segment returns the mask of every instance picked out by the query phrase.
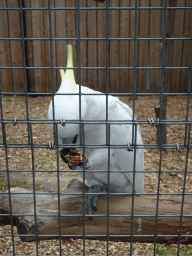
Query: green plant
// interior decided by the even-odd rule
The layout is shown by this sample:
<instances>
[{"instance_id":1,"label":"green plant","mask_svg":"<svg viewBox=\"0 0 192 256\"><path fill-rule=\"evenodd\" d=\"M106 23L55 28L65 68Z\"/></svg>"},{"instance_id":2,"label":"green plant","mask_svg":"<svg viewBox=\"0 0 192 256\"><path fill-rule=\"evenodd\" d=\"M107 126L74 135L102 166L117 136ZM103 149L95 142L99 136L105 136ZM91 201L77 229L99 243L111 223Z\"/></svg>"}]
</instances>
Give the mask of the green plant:
<instances>
[{"instance_id":1,"label":"green plant","mask_svg":"<svg viewBox=\"0 0 192 256\"><path fill-rule=\"evenodd\" d=\"M156 254L161 255L177 255L177 250L176 248L172 248L172 246L165 245L161 244L157 244L156 247ZM184 248L180 248L179 253L179 255L191 255L192 253L191 254L192 250L192 246L188 246Z\"/></svg>"},{"instance_id":2,"label":"green plant","mask_svg":"<svg viewBox=\"0 0 192 256\"><path fill-rule=\"evenodd\" d=\"M6 96L2 98L4 102L5 101L11 101L11 98L7 96Z\"/></svg>"},{"instance_id":3,"label":"green plant","mask_svg":"<svg viewBox=\"0 0 192 256\"><path fill-rule=\"evenodd\" d=\"M10 143L14 143L14 144L18 143L18 139L17 141L14 137L13 139L11 139Z\"/></svg>"}]
</instances>

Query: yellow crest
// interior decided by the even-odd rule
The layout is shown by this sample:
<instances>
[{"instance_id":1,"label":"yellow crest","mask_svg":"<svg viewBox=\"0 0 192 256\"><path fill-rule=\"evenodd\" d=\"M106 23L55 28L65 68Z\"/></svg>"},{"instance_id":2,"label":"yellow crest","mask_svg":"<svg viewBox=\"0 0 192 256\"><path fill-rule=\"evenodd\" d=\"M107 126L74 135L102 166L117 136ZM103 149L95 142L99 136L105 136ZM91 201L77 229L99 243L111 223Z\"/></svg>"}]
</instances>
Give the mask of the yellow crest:
<instances>
[{"instance_id":1,"label":"yellow crest","mask_svg":"<svg viewBox=\"0 0 192 256\"><path fill-rule=\"evenodd\" d=\"M72 45L68 44L67 47L67 67L66 72L62 69L60 69L61 81L61 85L63 82L64 81L68 79L70 80L73 86L73 93L75 92L76 84L75 80L74 73L73 69L69 69L72 68L73 68L73 52ZM60 88L58 91L59 92Z\"/></svg>"}]
</instances>

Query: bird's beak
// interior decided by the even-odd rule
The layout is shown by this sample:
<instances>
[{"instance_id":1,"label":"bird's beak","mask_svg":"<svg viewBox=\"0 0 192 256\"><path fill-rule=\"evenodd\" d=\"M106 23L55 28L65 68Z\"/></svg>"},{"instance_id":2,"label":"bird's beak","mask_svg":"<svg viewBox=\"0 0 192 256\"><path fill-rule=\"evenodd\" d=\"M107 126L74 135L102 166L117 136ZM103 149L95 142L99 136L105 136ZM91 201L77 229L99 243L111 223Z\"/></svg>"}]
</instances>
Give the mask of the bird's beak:
<instances>
[{"instance_id":1,"label":"bird's beak","mask_svg":"<svg viewBox=\"0 0 192 256\"><path fill-rule=\"evenodd\" d=\"M63 144L76 144L77 138L78 135L75 135L75 137L67 138L63 138L62 141Z\"/></svg>"}]
</instances>

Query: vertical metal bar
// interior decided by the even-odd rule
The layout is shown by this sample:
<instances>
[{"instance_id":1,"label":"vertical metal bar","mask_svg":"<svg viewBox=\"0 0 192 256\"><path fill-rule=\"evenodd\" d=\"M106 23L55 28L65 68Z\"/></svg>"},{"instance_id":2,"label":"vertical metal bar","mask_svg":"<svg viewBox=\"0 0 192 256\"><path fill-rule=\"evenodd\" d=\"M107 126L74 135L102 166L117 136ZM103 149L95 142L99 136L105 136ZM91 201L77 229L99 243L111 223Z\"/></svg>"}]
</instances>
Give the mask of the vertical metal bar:
<instances>
[{"instance_id":1,"label":"vertical metal bar","mask_svg":"<svg viewBox=\"0 0 192 256\"><path fill-rule=\"evenodd\" d=\"M137 140L137 124L136 124L133 126L135 130L134 133L135 137L134 135L134 154L133 171L133 179L132 196L132 203L131 220L131 230L130 247L130 255L132 255L132 253L133 247L132 249L133 241L133 228L134 212L134 206L135 190L135 180L136 164L136 154L137 150L136 152Z\"/></svg>"},{"instance_id":2,"label":"vertical metal bar","mask_svg":"<svg viewBox=\"0 0 192 256\"><path fill-rule=\"evenodd\" d=\"M26 66L27 68L26 61L26 57L25 40L25 36L24 23L23 6L22 0L19 0L19 7L20 23L21 35L22 41L21 39L22 49L23 65L24 69L23 71L24 73L25 94L26 110L27 125L28 131L28 144L30 144L31 143L30 132L29 118L28 103L28 96L27 79L27 71Z\"/></svg>"},{"instance_id":3,"label":"vertical metal bar","mask_svg":"<svg viewBox=\"0 0 192 256\"><path fill-rule=\"evenodd\" d=\"M159 28L160 34L161 36L163 32L162 29L163 13L163 9L161 9L160 12L160 21ZM165 0L160 0L160 3L161 1L160 7L163 7L163 1Z\"/></svg>"},{"instance_id":4,"label":"vertical metal bar","mask_svg":"<svg viewBox=\"0 0 192 256\"><path fill-rule=\"evenodd\" d=\"M147 67L150 67L150 40L148 40L147 51ZM150 69L151 68L147 69L147 92L150 92ZM149 16L148 23L149 21L148 26L148 37L150 37L150 16L151 10L149 10ZM149 2L149 7L151 7L151 0Z\"/></svg>"},{"instance_id":5,"label":"vertical metal bar","mask_svg":"<svg viewBox=\"0 0 192 256\"><path fill-rule=\"evenodd\" d=\"M162 67L163 63L162 65L163 53L162 55L163 50L162 46L163 44L161 39L160 41L160 45L159 50L160 48L159 55L159 67ZM161 9L160 12L160 24L159 26L160 36L162 36L163 30L162 32L163 14L163 9ZM159 69L159 88L161 88L162 82L162 69ZM161 0L161 7L163 7L163 0Z\"/></svg>"},{"instance_id":6,"label":"vertical metal bar","mask_svg":"<svg viewBox=\"0 0 192 256\"><path fill-rule=\"evenodd\" d=\"M189 118L189 112L190 96L191 89L192 77L192 41L191 44L191 48L190 63L189 77L188 92L188 98L187 103L186 118L185 133L184 144L186 147L187 133L187 125Z\"/></svg>"},{"instance_id":7,"label":"vertical metal bar","mask_svg":"<svg viewBox=\"0 0 192 256\"><path fill-rule=\"evenodd\" d=\"M120 48L119 50L120 46L119 45L120 45L119 41L121 40L118 39L118 49L117 64L118 68L117 71L117 91L119 91L119 75L120 71L119 73L120 69L119 71L120 61L120 55L119 57L120 53ZM118 26L118 30L119 32L118 37L120 34L120 10L119 8L119 13ZM119 1L119 6L117 7L120 7L120 0Z\"/></svg>"},{"instance_id":8,"label":"vertical metal bar","mask_svg":"<svg viewBox=\"0 0 192 256\"><path fill-rule=\"evenodd\" d=\"M85 157L84 159L85 153L85 141L84 128L84 124L82 123L81 114L81 96L82 98L81 91L81 43L80 24L80 14L81 16L80 9L80 1L77 1L77 9L78 35L78 61L79 79L79 110L80 134L80 145L84 144L83 145L83 256L85 255L85 172L86 172L84 164L85 162ZM83 139L82 137L83 134Z\"/></svg>"},{"instance_id":9,"label":"vertical metal bar","mask_svg":"<svg viewBox=\"0 0 192 256\"><path fill-rule=\"evenodd\" d=\"M110 25L109 20L109 0L106 0L106 125L108 121L108 101L109 85L109 53L110 55L109 49L110 51L109 44L109 29ZM106 135L107 133L107 125L106 127ZM106 142L107 144L107 141Z\"/></svg>"},{"instance_id":10,"label":"vertical metal bar","mask_svg":"<svg viewBox=\"0 0 192 256\"><path fill-rule=\"evenodd\" d=\"M50 5L51 7L50 1L52 0L48 0L48 4L49 18L49 30L50 46L50 56L51 72L51 84L52 100L52 107L53 123L53 130L54 138L54 142L55 146L57 144L56 135L56 129L57 131L56 127L55 116L55 112L54 95L55 95L54 91L54 87L53 72L53 43L52 34L51 13L51 9Z\"/></svg>"},{"instance_id":11,"label":"vertical metal bar","mask_svg":"<svg viewBox=\"0 0 192 256\"><path fill-rule=\"evenodd\" d=\"M60 204L61 206L60 201L60 177L59 160L59 148L57 145L56 149L57 155L57 185L58 201L58 219L59 235L59 244L60 252L60 256L62 256L62 246L61 229L61 209ZM56 125L56 138L58 142L58 128Z\"/></svg>"},{"instance_id":12,"label":"vertical metal bar","mask_svg":"<svg viewBox=\"0 0 192 256\"><path fill-rule=\"evenodd\" d=\"M9 19L10 15L9 14L9 10L8 9L6 11L7 15L7 19L8 31L10 35L10 24ZM9 47L11 50L11 41L8 41ZM11 80L12 84L14 84L13 74L11 78L12 82ZM8 8L8 4L7 0L5 1L6 3L6 8ZM11 57L10 59L11 65L13 65Z\"/></svg>"},{"instance_id":13,"label":"vertical metal bar","mask_svg":"<svg viewBox=\"0 0 192 256\"><path fill-rule=\"evenodd\" d=\"M137 37L138 30L137 25L138 27L138 2L139 1L135 0L135 26L134 43L134 80L133 97L133 109L132 126L132 144L134 144L134 127L135 111L135 99L136 95L137 79L137 47L138 35Z\"/></svg>"},{"instance_id":14,"label":"vertical metal bar","mask_svg":"<svg viewBox=\"0 0 192 256\"><path fill-rule=\"evenodd\" d=\"M172 68L173 64L173 50L174 40L171 40L170 55L171 55L170 58L170 65ZM172 79L172 69L170 69L170 82ZM174 28L173 26L172 37L173 37L174 32Z\"/></svg>"},{"instance_id":15,"label":"vertical metal bar","mask_svg":"<svg viewBox=\"0 0 192 256\"><path fill-rule=\"evenodd\" d=\"M12 245L13 249L13 256L15 256L15 249L14 236L13 225L12 208L11 198L10 183L9 169L8 160L8 148L6 138L6 129L4 120L3 115L2 97L1 91L2 93L2 89L1 80L0 82L0 102L1 116L2 124L3 142L5 147L5 151L6 169L7 178L8 192L9 204L10 214L11 232Z\"/></svg>"},{"instance_id":16,"label":"vertical metal bar","mask_svg":"<svg viewBox=\"0 0 192 256\"><path fill-rule=\"evenodd\" d=\"M110 185L109 187L110 181L110 134L108 122L108 102L109 84L109 58L110 54L109 41L109 31L110 27L109 12L109 7L110 1L108 0L106 0L106 145L108 145L108 180L107 199L107 239L106 237L107 243L107 251L106 255L108 256L109 254L109 191Z\"/></svg>"},{"instance_id":17,"label":"vertical metal bar","mask_svg":"<svg viewBox=\"0 0 192 256\"><path fill-rule=\"evenodd\" d=\"M36 248L37 256L39 255L38 250L38 236L37 221L36 204L36 196L35 179L35 167L34 163L35 159L34 158L34 154L33 139L32 126L33 125L29 124L30 135L31 139L31 154L32 160L31 158L32 162L32 171L33 187L33 192L34 208L34 218L35 226L36 244Z\"/></svg>"},{"instance_id":18,"label":"vertical metal bar","mask_svg":"<svg viewBox=\"0 0 192 256\"><path fill-rule=\"evenodd\" d=\"M135 183L134 185L135 179L135 167L136 147L136 142L135 140L137 131L135 131L134 116L135 118L135 99L136 95L137 79L137 45L138 35L137 37L138 29L138 2L139 1L135 0L135 24L134 43L134 79L133 98L133 108L132 127L132 143L134 146L134 160L133 179L134 179L133 181L132 200L132 208L131 225L131 229L130 248L130 255L132 255L132 250L133 250L132 246L133 240L133 223L134 205L134 191Z\"/></svg>"},{"instance_id":19,"label":"vertical metal bar","mask_svg":"<svg viewBox=\"0 0 192 256\"><path fill-rule=\"evenodd\" d=\"M165 57L165 48L166 36L167 24L166 20L167 22L167 9L168 3L167 1L169 0L165 0L164 18L164 22L163 37L163 44L162 48L163 46L162 59L161 73L161 77L160 94L160 110L159 119L161 123L162 119L162 112L163 96L163 88L164 90L163 86L164 78ZM160 129L158 130L162 130L164 129Z\"/></svg>"},{"instance_id":20,"label":"vertical metal bar","mask_svg":"<svg viewBox=\"0 0 192 256\"><path fill-rule=\"evenodd\" d=\"M160 99L160 122L161 120L162 105L163 95L163 85L164 69L165 53L165 49L166 33L167 21L166 23L167 17L167 0L165 0L164 18L164 22L163 39L163 45L162 62L162 66L161 79L161 83L160 92L161 90ZM161 138L160 143L160 157L159 168L158 183L157 196L156 213L155 226L154 243L154 255L156 254L156 250L157 232L158 212L159 206L159 196L160 186L161 168L162 158L163 144L163 140L162 135L161 133L159 138ZM163 131L163 129L159 129L159 132L162 133Z\"/></svg>"},{"instance_id":21,"label":"vertical metal bar","mask_svg":"<svg viewBox=\"0 0 192 256\"><path fill-rule=\"evenodd\" d=\"M86 35L88 39L88 12L87 14L88 10L87 9L86 16ZM86 43L86 67L88 67L88 40ZM86 86L89 87L88 82L88 69L85 70L86 74ZM88 7L87 2L88 1L90 0L86 0L86 7Z\"/></svg>"},{"instance_id":22,"label":"vertical metal bar","mask_svg":"<svg viewBox=\"0 0 192 256\"><path fill-rule=\"evenodd\" d=\"M78 47L77 45L78 51L78 63L79 79L79 118L80 124L82 120L81 119L81 96L82 98L81 91L81 43L80 26L80 1L77 1L77 14L78 30ZM81 130L81 124L80 127L80 145L82 145Z\"/></svg>"},{"instance_id":23,"label":"vertical metal bar","mask_svg":"<svg viewBox=\"0 0 192 256\"><path fill-rule=\"evenodd\" d=\"M108 150L108 178L107 185L108 183L107 194L107 256L109 255L109 205L110 189L110 124L107 124L107 134L106 134Z\"/></svg>"},{"instance_id":24,"label":"vertical metal bar","mask_svg":"<svg viewBox=\"0 0 192 256\"><path fill-rule=\"evenodd\" d=\"M60 189L59 170L59 162L58 143L58 132L57 125L55 121L55 112L54 95L55 95L54 90L53 70L53 47L52 28L52 24L51 9L52 11L51 4L51 0L48 0L48 4L49 22L49 28L50 46L50 55L51 73L51 83L52 97L52 101L53 119L53 123L54 141L55 146L56 144L57 158L57 179L58 187L57 185L58 199L58 217L59 235L59 242L60 252L60 256L62 255L61 242L61 225L60 202Z\"/></svg>"},{"instance_id":25,"label":"vertical metal bar","mask_svg":"<svg viewBox=\"0 0 192 256\"><path fill-rule=\"evenodd\" d=\"M160 185L161 169L162 159L163 145L163 141L161 138L160 150L160 154L159 167L158 180L157 195L156 213L155 222L155 227L154 242L154 256L156 255L156 249L157 233L157 227L158 217L159 201Z\"/></svg>"},{"instance_id":26,"label":"vertical metal bar","mask_svg":"<svg viewBox=\"0 0 192 256\"><path fill-rule=\"evenodd\" d=\"M182 222L183 216L183 210L184 206L185 194L186 183L188 168L188 162L189 154L190 138L191 124L189 124L188 138L187 149L186 163L185 168L185 173L183 185L182 200L181 210L180 221L179 234L178 243L178 247L177 256L179 256L180 243L181 239Z\"/></svg>"},{"instance_id":27,"label":"vertical metal bar","mask_svg":"<svg viewBox=\"0 0 192 256\"><path fill-rule=\"evenodd\" d=\"M31 47L32 55L32 62L33 68L35 66L34 57L34 46L33 42ZM33 35L33 31L32 18L32 11L30 8L30 13L31 25L31 35ZM36 70L32 69L33 75L34 78L35 76L35 71ZM30 2L30 6L31 8L31 0ZM29 87L29 91L32 91L30 89ZM34 42L34 41L35 40L31 41Z\"/></svg>"},{"instance_id":28,"label":"vertical metal bar","mask_svg":"<svg viewBox=\"0 0 192 256\"><path fill-rule=\"evenodd\" d=\"M76 34L75 32L76 36L78 36L78 27L76 26L78 26L77 22L78 24L78 19L77 14L78 16L77 12L79 11L76 12L75 10L75 30ZM77 2L80 2L76 0L75 1L75 7L77 7Z\"/></svg>"},{"instance_id":29,"label":"vertical metal bar","mask_svg":"<svg viewBox=\"0 0 192 256\"><path fill-rule=\"evenodd\" d=\"M66 10L64 10L65 12L65 27L66 35L66 39L68 37L67 30L68 32L67 27L67 19ZM68 44L68 40L66 40L66 44ZM66 0L65 2L65 8L66 6ZM66 61L67 59L67 53L66 55Z\"/></svg>"},{"instance_id":30,"label":"vertical metal bar","mask_svg":"<svg viewBox=\"0 0 192 256\"><path fill-rule=\"evenodd\" d=\"M84 131L85 133L84 129L85 131L84 126L84 124L82 124L82 128L83 142L83 256L85 256L85 173L86 171L84 166L85 160L85 136Z\"/></svg>"},{"instance_id":31,"label":"vertical metal bar","mask_svg":"<svg viewBox=\"0 0 192 256\"><path fill-rule=\"evenodd\" d=\"M99 69L96 70L97 77L96 86L97 90L99 90ZM98 45L98 41L96 38L96 45L97 59L97 68L98 66L98 52L99 46ZM96 13L96 22L98 25L98 12L101 10L97 10ZM98 7L97 2L96 3L96 7Z\"/></svg>"},{"instance_id":32,"label":"vertical metal bar","mask_svg":"<svg viewBox=\"0 0 192 256\"><path fill-rule=\"evenodd\" d=\"M1 114L2 126L2 131L3 141L3 145L7 144L6 143L5 127L5 124L3 116L3 111L2 96L2 88L1 79L0 81L0 110Z\"/></svg>"}]
</instances>

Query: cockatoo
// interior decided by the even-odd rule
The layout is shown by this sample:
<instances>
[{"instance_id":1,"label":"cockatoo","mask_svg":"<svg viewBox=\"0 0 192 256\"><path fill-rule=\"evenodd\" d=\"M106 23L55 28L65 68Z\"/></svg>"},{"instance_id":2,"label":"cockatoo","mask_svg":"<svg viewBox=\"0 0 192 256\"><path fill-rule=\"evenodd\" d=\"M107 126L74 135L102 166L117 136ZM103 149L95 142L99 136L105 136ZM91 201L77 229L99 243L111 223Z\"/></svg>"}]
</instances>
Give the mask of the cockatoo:
<instances>
[{"instance_id":1,"label":"cockatoo","mask_svg":"<svg viewBox=\"0 0 192 256\"><path fill-rule=\"evenodd\" d=\"M72 46L67 44L67 71L60 70L62 79L60 88L57 93L68 93L68 95L55 94L54 99L55 119L62 119L67 121L64 127L58 123L58 137L61 144L74 144L73 149L76 145L80 145L80 139L84 142L85 153L87 156L87 160L82 166L78 166L77 169L85 171L85 179L92 185L89 189L89 193L100 193L106 191L118 193L133 193L133 179L134 181L134 189L136 193L144 193L144 150L140 147L133 151L127 151L124 145L131 145L132 141L138 145L143 146L140 128L138 127L136 132L132 133L133 125L123 123L123 121L133 120L133 113L131 108L122 102L116 97L108 96L108 121L116 121L116 123L111 123L107 133L106 124L106 95L84 86L79 86L75 81L73 69L73 65ZM88 215L92 215L92 209L96 210L98 195L88 195L87 208ZM80 124L74 122L68 123L73 120L80 121L79 108L81 103L81 120L84 124L84 129L80 129ZM51 101L48 111L48 119L53 121L53 110ZM67 149L63 148L60 152L62 159L66 162L65 156ZM81 88L81 101L79 105L79 88ZM136 137L135 141L131 139L134 133ZM75 168L69 164L70 169L75 169ZM53 133L53 123L50 127ZM79 146L77 149L82 151L83 146L80 150ZM106 145L110 145L110 151L108 146ZM135 163L134 160L134 153L135 155ZM90 123L86 121L92 121Z\"/></svg>"}]
</instances>

